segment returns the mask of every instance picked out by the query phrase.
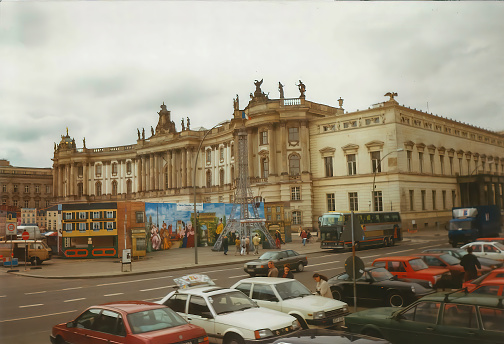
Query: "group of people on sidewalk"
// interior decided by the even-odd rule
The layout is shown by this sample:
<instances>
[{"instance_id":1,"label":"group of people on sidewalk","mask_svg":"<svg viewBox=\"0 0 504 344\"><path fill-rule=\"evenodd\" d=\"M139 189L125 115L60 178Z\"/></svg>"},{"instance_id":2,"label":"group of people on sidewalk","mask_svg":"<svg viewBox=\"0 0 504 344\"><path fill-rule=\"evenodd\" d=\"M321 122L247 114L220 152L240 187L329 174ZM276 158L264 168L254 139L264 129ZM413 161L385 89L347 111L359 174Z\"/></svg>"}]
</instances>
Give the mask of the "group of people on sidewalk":
<instances>
[{"instance_id":1,"label":"group of people on sidewalk","mask_svg":"<svg viewBox=\"0 0 504 344\"><path fill-rule=\"evenodd\" d=\"M235 249L236 247L235 255L248 255L250 247L250 238L251 237L247 236L242 238L237 237L234 239ZM254 246L254 255L259 255L259 246L261 241L261 237L256 233L254 237L252 238L252 242ZM223 235L222 246L225 256L229 250L229 239L227 235Z\"/></svg>"}]
</instances>

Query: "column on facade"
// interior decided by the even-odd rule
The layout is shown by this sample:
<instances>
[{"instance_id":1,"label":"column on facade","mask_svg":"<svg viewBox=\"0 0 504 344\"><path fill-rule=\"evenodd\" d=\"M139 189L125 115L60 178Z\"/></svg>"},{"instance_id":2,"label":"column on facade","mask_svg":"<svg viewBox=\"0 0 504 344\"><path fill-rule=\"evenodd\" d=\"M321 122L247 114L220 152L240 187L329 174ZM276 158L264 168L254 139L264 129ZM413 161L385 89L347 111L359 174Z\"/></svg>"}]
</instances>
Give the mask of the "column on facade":
<instances>
[{"instance_id":1,"label":"column on facade","mask_svg":"<svg viewBox=\"0 0 504 344\"><path fill-rule=\"evenodd\" d=\"M154 184L154 156L152 152L148 157L149 162L147 163L149 164L148 169L148 187L147 191L151 191L154 190L155 185Z\"/></svg>"},{"instance_id":2,"label":"column on facade","mask_svg":"<svg viewBox=\"0 0 504 344\"><path fill-rule=\"evenodd\" d=\"M160 159L159 155L155 153L153 153L153 160L154 164L153 169L154 173L153 174L154 181L153 186L154 190L159 190L159 173L160 163L159 159Z\"/></svg>"},{"instance_id":3,"label":"column on facade","mask_svg":"<svg viewBox=\"0 0 504 344\"><path fill-rule=\"evenodd\" d=\"M188 149L186 149L187 171L187 187L192 187L193 185L193 149L192 147Z\"/></svg>"},{"instance_id":4,"label":"column on facade","mask_svg":"<svg viewBox=\"0 0 504 344\"><path fill-rule=\"evenodd\" d=\"M75 195L74 189L75 181L75 167L73 162L71 162L70 165L70 169L69 188L69 195L73 196L74 195Z\"/></svg>"},{"instance_id":5,"label":"column on facade","mask_svg":"<svg viewBox=\"0 0 504 344\"><path fill-rule=\"evenodd\" d=\"M254 162L253 156L254 136L255 130L251 128L247 128L247 139L248 159L248 170L249 178L252 178L256 176L254 173Z\"/></svg>"},{"instance_id":6,"label":"column on facade","mask_svg":"<svg viewBox=\"0 0 504 344\"><path fill-rule=\"evenodd\" d=\"M89 195L88 186L88 178L89 180L88 173L89 173L88 164L89 163L85 162L83 164L83 195Z\"/></svg>"},{"instance_id":7,"label":"column on facade","mask_svg":"<svg viewBox=\"0 0 504 344\"><path fill-rule=\"evenodd\" d=\"M147 192L147 178L146 174L147 172L147 168L146 163L147 165L147 160L145 155L142 155L141 158L141 191L145 192L146 190Z\"/></svg>"},{"instance_id":8,"label":"column on facade","mask_svg":"<svg viewBox=\"0 0 504 344\"><path fill-rule=\"evenodd\" d=\"M495 184L494 182L495 196L495 202L494 204L498 206L500 209L502 206L501 200L502 196L501 191L500 189L502 184L498 182L496 182Z\"/></svg>"},{"instance_id":9,"label":"column on facade","mask_svg":"<svg viewBox=\"0 0 504 344\"><path fill-rule=\"evenodd\" d=\"M90 182L90 194L95 195L96 190L95 181L96 170L95 163L91 163L93 164L90 164L91 175Z\"/></svg>"},{"instance_id":10,"label":"column on facade","mask_svg":"<svg viewBox=\"0 0 504 344\"><path fill-rule=\"evenodd\" d=\"M137 178L136 176L137 184L137 192L141 192L142 190L143 185L142 178L142 162L141 157L138 157L135 159L136 161Z\"/></svg>"},{"instance_id":11,"label":"column on facade","mask_svg":"<svg viewBox=\"0 0 504 344\"><path fill-rule=\"evenodd\" d=\"M172 153L171 151L167 151L166 154L166 158L167 162L166 164L167 170L166 168L167 176L167 188L170 189L172 188Z\"/></svg>"},{"instance_id":12,"label":"column on facade","mask_svg":"<svg viewBox=\"0 0 504 344\"><path fill-rule=\"evenodd\" d=\"M310 161L308 143L309 134L308 123L307 121L302 121L301 123L299 136L300 134L301 154L300 165L301 173L305 173L304 172L308 173L310 170Z\"/></svg>"},{"instance_id":13,"label":"column on facade","mask_svg":"<svg viewBox=\"0 0 504 344\"><path fill-rule=\"evenodd\" d=\"M58 197L58 193L57 189L58 183L58 175L57 170L58 172L58 167L56 164L54 167L54 172L52 178L53 176L53 197L56 198Z\"/></svg>"},{"instance_id":14,"label":"column on facade","mask_svg":"<svg viewBox=\"0 0 504 344\"><path fill-rule=\"evenodd\" d=\"M187 186L188 170L187 172L187 151L184 147L183 149L182 147L181 152L182 167L181 172L181 186L182 188L186 188Z\"/></svg>"},{"instance_id":15,"label":"column on facade","mask_svg":"<svg viewBox=\"0 0 504 344\"><path fill-rule=\"evenodd\" d=\"M280 159L274 159L279 161L277 162L280 166L279 170L280 174L288 174L288 161L286 145L287 145L286 130L286 122L281 122L280 125L280 148L281 154Z\"/></svg>"},{"instance_id":16,"label":"column on facade","mask_svg":"<svg viewBox=\"0 0 504 344\"><path fill-rule=\"evenodd\" d=\"M171 163L171 176L172 188L177 188L177 184L176 167L177 157L176 150L172 150Z\"/></svg>"},{"instance_id":17,"label":"column on facade","mask_svg":"<svg viewBox=\"0 0 504 344\"><path fill-rule=\"evenodd\" d=\"M276 154L276 136L274 130L274 124L270 124L268 127L268 134L269 152L269 156L268 160L269 166L269 174L272 175L277 175L277 169L275 156Z\"/></svg>"},{"instance_id":18,"label":"column on facade","mask_svg":"<svg viewBox=\"0 0 504 344\"><path fill-rule=\"evenodd\" d=\"M158 170L159 172L158 176L159 184L159 190L163 190L165 189L164 174L164 170L166 165L166 161L164 157L164 153L159 153L158 158L159 162L159 166Z\"/></svg>"}]
</instances>

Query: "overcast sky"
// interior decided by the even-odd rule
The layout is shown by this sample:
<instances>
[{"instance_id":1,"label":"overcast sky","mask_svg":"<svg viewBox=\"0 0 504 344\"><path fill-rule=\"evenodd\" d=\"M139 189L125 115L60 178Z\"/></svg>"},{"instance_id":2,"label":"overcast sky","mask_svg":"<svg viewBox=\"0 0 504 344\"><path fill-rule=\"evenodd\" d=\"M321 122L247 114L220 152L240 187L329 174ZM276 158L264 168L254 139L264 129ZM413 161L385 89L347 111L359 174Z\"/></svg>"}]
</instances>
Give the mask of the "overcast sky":
<instances>
[{"instance_id":1,"label":"overcast sky","mask_svg":"<svg viewBox=\"0 0 504 344\"><path fill-rule=\"evenodd\" d=\"M12 2L3 0L0 4L0 158L9 159L12 166L51 167L54 142L59 142L67 126L79 149L85 136L87 148L127 145L137 142L137 128L145 128L148 137L152 126L156 127L160 105L165 102L179 131L181 118L191 117L191 127L210 127L232 116L234 97L239 94L241 108L246 107L256 79L264 79L262 90L272 98L278 98L278 81L284 84L285 98L300 96L296 84L300 79L306 85L306 100L338 107L338 97L343 97L345 111L354 111L388 99L384 94L394 90L401 104L491 130L504 130L504 2L227 2L97 1Z\"/></svg>"}]
</instances>

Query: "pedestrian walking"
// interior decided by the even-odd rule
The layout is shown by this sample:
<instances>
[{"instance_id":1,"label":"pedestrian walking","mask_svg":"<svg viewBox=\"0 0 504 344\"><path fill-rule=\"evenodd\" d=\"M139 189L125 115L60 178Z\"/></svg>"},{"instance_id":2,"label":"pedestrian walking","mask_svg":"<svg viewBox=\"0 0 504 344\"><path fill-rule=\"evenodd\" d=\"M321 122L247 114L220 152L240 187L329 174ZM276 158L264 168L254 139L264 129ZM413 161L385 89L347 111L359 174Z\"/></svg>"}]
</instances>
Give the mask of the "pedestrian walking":
<instances>
[{"instance_id":1,"label":"pedestrian walking","mask_svg":"<svg viewBox=\"0 0 504 344\"><path fill-rule=\"evenodd\" d=\"M245 246L246 254L249 255L250 243L250 238L248 235L245 240Z\"/></svg>"},{"instance_id":2,"label":"pedestrian walking","mask_svg":"<svg viewBox=\"0 0 504 344\"><path fill-rule=\"evenodd\" d=\"M328 283L328 278L325 276L318 273L313 273L313 278L316 282L316 293L319 295L333 299L329 284Z\"/></svg>"},{"instance_id":3,"label":"pedestrian walking","mask_svg":"<svg viewBox=\"0 0 504 344\"><path fill-rule=\"evenodd\" d=\"M259 254L258 249L259 251L259 246L261 239L257 233L256 233L252 240L253 241L254 249L254 255L258 255Z\"/></svg>"},{"instance_id":4,"label":"pedestrian walking","mask_svg":"<svg viewBox=\"0 0 504 344\"><path fill-rule=\"evenodd\" d=\"M481 265L479 261L476 256L472 253L474 249L470 246L468 247L467 248L467 254L463 256L459 264L463 267L465 272L464 277L464 281L466 282L474 279L477 278L477 268L481 269Z\"/></svg>"},{"instance_id":5,"label":"pedestrian walking","mask_svg":"<svg viewBox=\"0 0 504 344\"><path fill-rule=\"evenodd\" d=\"M283 278L287 278L294 279L294 275L293 274L291 270L290 272L290 268L289 264L285 264L284 267L284 272L282 276Z\"/></svg>"},{"instance_id":6,"label":"pedestrian walking","mask_svg":"<svg viewBox=\"0 0 504 344\"><path fill-rule=\"evenodd\" d=\"M241 251L241 242L238 236L237 235L235 242L235 249L236 247L235 255L239 255Z\"/></svg>"},{"instance_id":7,"label":"pedestrian walking","mask_svg":"<svg viewBox=\"0 0 504 344\"><path fill-rule=\"evenodd\" d=\"M303 228L300 235L301 236L303 245L304 246L306 245L307 235L307 233Z\"/></svg>"},{"instance_id":8,"label":"pedestrian walking","mask_svg":"<svg viewBox=\"0 0 504 344\"><path fill-rule=\"evenodd\" d=\"M240 255L245 255L246 247L246 238L244 237L242 237L241 242L241 248Z\"/></svg>"},{"instance_id":9,"label":"pedestrian walking","mask_svg":"<svg viewBox=\"0 0 504 344\"><path fill-rule=\"evenodd\" d=\"M275 241L276 247L277 249L281 249L281 245L282 241L281 234L279 230L276 230L275 235Z\"/></svg>"},{"instance_id":10,"label":"pedestrian walking","mask_svg":"<svg viewBox=\"0 0 504 344\"><path fill-rule=\"evenodd\" d=\"M269 267L268 273L268 277L278 277L278 273L279 275L278 269L277 269L272 261L268 261L268 269Z\"/></svg>"},{"instance_id":11,"label":"pedestrian walking","mask_svg":"<svg viewBox=\"0 0 504 344\"><path fill-rule=\"evenodd\" d=\"M224 235L222 243L222 246L224 251L224 255L227 255L228 249L228 245L229 243L227 235Z\"/></svg>"}]
</instances>

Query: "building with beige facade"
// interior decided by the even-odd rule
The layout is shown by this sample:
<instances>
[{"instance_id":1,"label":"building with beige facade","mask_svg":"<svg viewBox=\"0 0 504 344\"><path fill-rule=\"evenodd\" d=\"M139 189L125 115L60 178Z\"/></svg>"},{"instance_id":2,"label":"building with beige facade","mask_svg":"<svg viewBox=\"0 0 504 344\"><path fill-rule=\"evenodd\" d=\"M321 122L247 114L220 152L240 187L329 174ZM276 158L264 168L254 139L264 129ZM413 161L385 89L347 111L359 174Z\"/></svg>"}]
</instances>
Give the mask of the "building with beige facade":
<instances>
[{"instance_id":1,"label":"building with beige facade","mask_svg":"<svg viewBox=\"0 0 504 344\"><path fill-rule=\"evenodd\" d=\"M20 167L11 166L9 161L4 159L0 159L0 204L14 207L18 209L25 208L44 208L50 205L53 189L52 168L42 168Z\"/></svg>"},{"instance_id":2,"label":"building with beige facade","mask_svg":"<svg viewBox=\"0 0 504 344\"><path fill-rule=\"evenodd\" d=\"M120 201L172 202L193 203L195 189L197 202L232 202L235 186L235 158L239 153L236 143L239 129L245 128L248 134L248 148L250 185L254 194L275 209L281 204L282 214L275 213L270 220L286 221L292 225L294 232L298 227L317 228L317 220L322 213L333 210L378 211L400 211L405 228L441 225L451 217L451 207L474 203L503 205L504 165L504 138L502 134L399 105L396 92L387 93L385 100L361 111L345 112L341 97L335 107L306 100L304 84L298 98L269 99L256 81L256 88L245 107L240 108L238 99L234 99L234 108L226 122L217 124L209 133L204 129L190 129L189 118L178 131L164 103L158 113L158 124L146 137L145 130L137 130L138 139L135 143L119 147L77 148L73 139L67 134L55 148L53 180L55 203Z\"/></svg>"}]
</instances>

